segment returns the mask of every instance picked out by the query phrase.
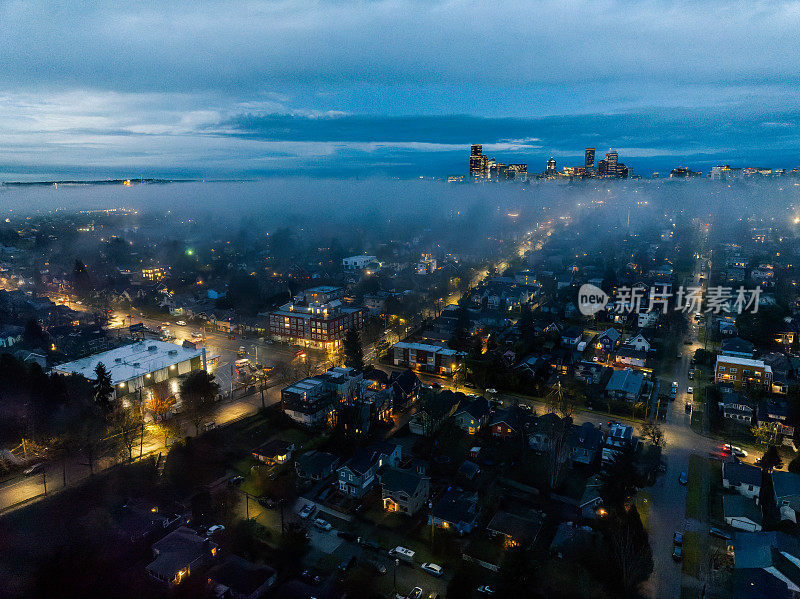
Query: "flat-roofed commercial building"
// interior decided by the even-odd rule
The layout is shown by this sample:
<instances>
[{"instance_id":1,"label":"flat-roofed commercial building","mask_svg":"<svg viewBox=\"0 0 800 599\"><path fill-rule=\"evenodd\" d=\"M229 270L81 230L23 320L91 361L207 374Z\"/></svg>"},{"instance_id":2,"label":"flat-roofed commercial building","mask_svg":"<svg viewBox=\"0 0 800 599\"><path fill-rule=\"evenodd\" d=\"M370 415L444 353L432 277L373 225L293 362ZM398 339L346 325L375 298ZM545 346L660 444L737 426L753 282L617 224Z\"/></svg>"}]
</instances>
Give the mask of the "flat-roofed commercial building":
<instances>
[{"instance_id":1,"label":"flat-roofed commercial building","mask_svg":"<svg viewBox=\"0 0 800 599\"><path fill-rule=\"evenodd\" d=\"M118 398L158 382L164 381L206 366L204 349L194 349L166 342L145 340L135 343L126 345L53 367L52 372L67 375L81 375L90 380L95 379L95 369L101 362L110 375Z\"/></svg>"}]
</instances>

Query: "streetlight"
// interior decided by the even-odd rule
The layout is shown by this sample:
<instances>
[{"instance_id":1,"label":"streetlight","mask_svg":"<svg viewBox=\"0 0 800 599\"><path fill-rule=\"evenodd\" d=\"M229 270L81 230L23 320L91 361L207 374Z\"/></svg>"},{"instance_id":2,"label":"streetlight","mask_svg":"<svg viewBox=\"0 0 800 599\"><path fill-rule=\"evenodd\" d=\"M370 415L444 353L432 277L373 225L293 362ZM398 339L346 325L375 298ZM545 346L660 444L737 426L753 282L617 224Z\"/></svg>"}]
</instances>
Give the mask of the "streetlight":
<instances>
[{"instance_id":1,"label":"streetlight","mask_svg":"<svg viewBox=\"0 0 800 599\"><path fill-rule=\"evenodd\" d=\"M396 574L397 568L399 565L399 558L395 558L394 562L393 579L394 577L393 585L395 593L397 592L396 579Z\"/></svg>"}]
</instances>

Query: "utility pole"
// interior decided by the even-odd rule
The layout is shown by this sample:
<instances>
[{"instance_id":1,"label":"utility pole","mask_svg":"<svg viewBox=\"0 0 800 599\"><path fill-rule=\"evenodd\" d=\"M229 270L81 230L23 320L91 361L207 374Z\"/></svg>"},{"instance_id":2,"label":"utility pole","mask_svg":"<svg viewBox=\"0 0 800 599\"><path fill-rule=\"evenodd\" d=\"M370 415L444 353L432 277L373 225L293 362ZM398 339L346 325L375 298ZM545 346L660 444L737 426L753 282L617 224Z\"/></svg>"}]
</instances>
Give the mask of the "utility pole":
<instances>
[{"instance_id":1,"label":"utility pole","mask_svg":"<svg viewBox=\"0 0 800 599\"><path fill-rule=\"evenodd\" d=\"M44 495L48 494L47 493L46 478L46 471L44 468L42 472L42 476L44 491Z\"/></svg>"}]
</instances>

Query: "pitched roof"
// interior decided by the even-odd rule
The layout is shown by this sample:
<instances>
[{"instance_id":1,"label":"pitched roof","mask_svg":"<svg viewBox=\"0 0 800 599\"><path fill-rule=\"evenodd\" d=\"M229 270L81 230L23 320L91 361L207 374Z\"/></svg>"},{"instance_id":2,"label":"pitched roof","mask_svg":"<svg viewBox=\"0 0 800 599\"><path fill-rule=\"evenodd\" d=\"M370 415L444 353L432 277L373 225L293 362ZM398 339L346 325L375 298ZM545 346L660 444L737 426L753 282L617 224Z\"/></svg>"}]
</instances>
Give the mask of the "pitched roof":
<instances>
[{"instance_id":1,"label":"pitched roof","mask_svg":"<svg viewBox=\"0 0 800 599\"><path fill-rule=\"evenodd\" d=\"M462 490L455 488L450 488L434 506L431 512L432 516L440 520L456 524L461 522L468 523L472 522L476 519L477 505L477 496L474 494L466 494Z\"/></svg>"},{"instance_id":2,"label":"pitched roof","mask_svg":"<svg viewBox=\"0 0 800 599\"><path fill-rule=\"evenodd\" d=\"M193 530L187 527L180 527L152 545L153 550L157 553L156 558L147 566L147 570L166 580L172 579L177 572L201 558L218 545L208 539L199 535Z\"/></svg>"},{"instance_id":3,"label":"pitched roof","mask_svg":"<svg viewBox=\"0 0 800 599\"><path fill-rule=\"evenodd\" d=\"M726 518L734 517L739 518L744 517L758 524L762 523L762 516L761 509L756 505L755 501L751 498L736 494L723 496L723 511Z\"/></svg>"},{"instance_id":4,"label":"pitched roof","mask_svg":"<svg viewBox=\"0 0 800 599\"><path fill-rule=\"evenodd\" d=\"M296 457L296 467L307 473L319 473L331 467L338 462L339 458L336 456L326 452L313 450Z\"/></svg>"},{"instance_id":5,"label":"pitched roof","mask_svg":"<svg viewBox=\"0 0 800 599\"><path fill-rule=\"evenodd\" d=\"M731 485L738 486L741 484L746 484L760 487L762 483L762 474L761 469L751 465L740 462L726 462L723 462L723 479L728 480Z\"/></svg>"},{"instance_id":6,"label":"pitched roof","mask_svg":"<svg viewBox=\"0 0 800 599\"><path fill-rule=\"evenodd\" d=\"M252 453L264 456L270 458L286 454L294 447L293 443L276 438L266 442L254 449Z\"/></svg>"},{"instance_id":7,"label":"pitched roof","mask_svg":"<svg viewBox=\"0 0 800 599\"><path fill-rule=\"evenodd\" d=\"M475 399L459 408L456 414L463 413L467 413L474 419L479 420L485 417L489 412L489 406L488 402L485 398L481 397Z\"/></svg>"},{"instance_id":8,"label":"pitched roof","mask_svg":"<svg viewBox=\"0 0 800 599\"><path fill-rule=\"evenodd\" d=\"M382 488L386 491L402 491L410 496L414 494L423 480L423 477L412 472L408 471L400 470L393 468L387 468L381 474L380 479Z\"/></svg>"},{"instance_id":9,"label":"pitched roof","mask_svg":"<svg viewBox=\"0 0 800 599\"><path fill-rule=\"evenodd\" d=\"M800 496L800 475L784 471L774 471L772 474L773 485L776 497L778 498L794 496Z\"/></svg>"},{"instance_id":10,"label":"pitched roof","mask_svg":"<svg viewBox=\"0 0 800 599\"><path fill-rule=\"evenodd\" d=\"M208 578L212 581L234 590L243 595L248 596L255 592L272 578L277 572L268 565L257 565L232 553L224 562L211 568L208 573Z\"/></svg>"},{"instance_id":11,"label":"pitched roof","mask_svg":"<svg viewBox=\"0 0 800 599\"><path fill-rule=\"evenodd\" d=\"M487 530L510 537L514 539L529 543L534 541L542 527L542 523L541 519L537 517L533 518L510 513L499 509L492 518L487 526Z\"/></svg>"}]
</instances>

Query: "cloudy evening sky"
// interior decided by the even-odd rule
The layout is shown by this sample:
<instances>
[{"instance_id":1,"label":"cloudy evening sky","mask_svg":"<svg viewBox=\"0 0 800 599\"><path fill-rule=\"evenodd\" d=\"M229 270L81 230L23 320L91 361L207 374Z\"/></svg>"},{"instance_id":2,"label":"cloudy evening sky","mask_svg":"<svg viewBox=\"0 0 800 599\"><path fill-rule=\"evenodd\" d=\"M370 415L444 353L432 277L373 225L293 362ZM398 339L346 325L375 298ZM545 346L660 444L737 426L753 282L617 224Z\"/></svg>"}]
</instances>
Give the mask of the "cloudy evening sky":
<instances>
[{"instance_id":1,"label":"cloudy evening sky","mask_svg":"<svg viewBox=\"0 0 800 599\"><path fill-rule=\"evenodd\" d=\"M578 162L584 146L618 150L621 159L642 174L683 164L704 169L719 162L787 167L800 166L800 2L779 1L563 0L552 1L388 0L157 2L4 0L0 5L0 180L123 177L257 177L280 173L358 176L377 173L401 176L464 174L469 143L483 143L489 153L506 162L527 161L536 172L550 154L565 164Z\"/></svg>"}]
</instances>

